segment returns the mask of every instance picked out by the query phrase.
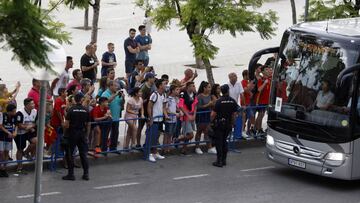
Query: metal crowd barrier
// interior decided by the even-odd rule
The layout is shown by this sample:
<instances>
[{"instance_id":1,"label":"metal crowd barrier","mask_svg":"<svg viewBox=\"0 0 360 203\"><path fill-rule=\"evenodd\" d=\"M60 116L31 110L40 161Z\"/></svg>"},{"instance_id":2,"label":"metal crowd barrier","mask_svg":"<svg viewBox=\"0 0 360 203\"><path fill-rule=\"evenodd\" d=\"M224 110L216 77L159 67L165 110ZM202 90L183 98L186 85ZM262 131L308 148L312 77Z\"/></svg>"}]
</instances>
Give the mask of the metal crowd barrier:
<instances>
[{"instance_id":1,"label":"metal crowd barrier","mask_svg":"<svg viewBox=\"0 0 360 203\"><path fill-rule=\"evenodd\" d=\"M153 146L148 144L152 137L154 131L159 130L158 124L154 124L148 127L146 123L145 140L145 144L143 147L133 148L132 149L139 150L143 150L144 154L144 159L147 161L152 147L153 148L159 148L179 146L183 145L187 145L202 144L211 142L211 140L198 141L168 144L158 144ZM239 115L236 119L235 126L230 134L228 138L229 148L230 151L236 151L236 142L242 139L242 122L243 116L242 112L246 109L254 109L265 108L268 106L262 105L258 105L256 106L247 106L245 109L241 107L238 109ZM50 161L50 170L54 171L56 168L58 159L64 158L64 156L61 152L60 143L60 139L61 137L59 133L55 142L52 146L52 153L51 157L42 158L46 161ZM120 119L116 121L108 121L92 122L91 124L109 123L116 122L120 122L118 123L125 122L131 120L141 120L144 118L138 118L134 119ZM22 160L4 161L0 162L0 164L4 164L21 163L32 162L36 160L34 158L29 160ZM131 149L126 149L122 148L123 149L105 151L100 153L100 154L128 152ZM197 112L197 115L200 114L210 113L210 111L204 111L200 112ZM153 119L164 117L162 115L153 117ZM169 116L175 116L174 114ZM126 125L125 126L125 132L126 130ZM159 132L156 133L159 134Z\"/></svg>"}]
</instances>

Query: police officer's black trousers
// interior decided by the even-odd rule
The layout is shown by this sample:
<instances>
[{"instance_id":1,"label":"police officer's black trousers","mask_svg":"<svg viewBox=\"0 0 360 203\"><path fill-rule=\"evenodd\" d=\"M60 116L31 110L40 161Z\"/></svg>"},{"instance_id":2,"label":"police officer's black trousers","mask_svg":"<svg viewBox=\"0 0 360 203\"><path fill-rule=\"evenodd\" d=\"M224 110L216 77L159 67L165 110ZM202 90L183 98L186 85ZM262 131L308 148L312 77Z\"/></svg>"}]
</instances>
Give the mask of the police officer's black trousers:
<instances>
[{"instance_id":1,"label":"police officer's black trousers","mask_svg":"<svg viewBox=\"0 0 360 203\"><path fill-rule=\"evenodd\" d=\"M222 129L221 131L220 129L215 131L216 135L215 141L215 145L217 152L217 163L222 164L226 162L226 159L228 151L228 147L227 138L230 132L230 130L226 130Z\"/></svg>"},{"instance_id":2,"label":"police officer's black trousers","mask_svg":"<svg viewBox=\"0 0 360 203\"><path fill-rule=\"evenodd\" d=\"M79 131L81 132L73 132L69 133L69 143L66 149L65 154L68 165L68 175L74 175L74 160L73 155L76 145L78 148L82 166L84 171L84 175L89 173L89 168L88 161L87 157L88 147L86 139L86 134L87 133Z\"/></svg>"}]
</instances>

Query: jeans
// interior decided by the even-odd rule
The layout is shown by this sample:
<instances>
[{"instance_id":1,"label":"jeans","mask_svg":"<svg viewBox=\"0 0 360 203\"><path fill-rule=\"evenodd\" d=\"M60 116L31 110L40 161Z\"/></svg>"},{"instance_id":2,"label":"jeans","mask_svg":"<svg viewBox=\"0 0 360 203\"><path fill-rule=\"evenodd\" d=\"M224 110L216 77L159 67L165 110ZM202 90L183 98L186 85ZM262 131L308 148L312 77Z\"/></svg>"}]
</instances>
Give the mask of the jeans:
<instances>
[{"instance_id":1,"label":"jeans","mask_svg":"<svg viewBox=\"0 0 360 203\"><path fill-rule=\"evenodd\" d=\"M111 151L116 150L117 150L117 145L119 134L119 123L118 121L114 121L111 123L111 127L110 142L110 149Z\"/></svg>"},{"instance_id":2,"label":"jeans","mask_svg":"<svg viewBox=\"0 0 360 203\"><path fill-rule=\"evenodd\" d=\"M111 126L111 125L107 123L103 123L98 126L100 126L101 134L101 150L103 151L107 151L108 147L108 138Z\"/></svg>"}]
</instances>

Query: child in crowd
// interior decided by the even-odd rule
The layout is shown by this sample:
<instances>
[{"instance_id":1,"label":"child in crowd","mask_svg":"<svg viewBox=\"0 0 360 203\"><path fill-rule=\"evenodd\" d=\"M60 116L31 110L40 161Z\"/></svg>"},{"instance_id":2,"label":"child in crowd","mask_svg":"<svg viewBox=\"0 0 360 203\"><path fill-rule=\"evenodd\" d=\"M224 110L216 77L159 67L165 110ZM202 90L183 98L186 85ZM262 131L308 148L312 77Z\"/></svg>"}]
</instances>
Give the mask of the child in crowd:
<instances>
[{"instance_id":1,"label":"child in crowd","mask_svg":"<svg viewBox=\"0 0 360 203\"><path fill-rule=\"evenodd\" d=\"M169 89L169 94L167 99L166 110L169 116L169 119L165 121L165 133L163 141L164 145L168 145L172 143L172 138L175 137L176 131L177 118L179 117L179 111L177 107L179 100L178 95L179 97L180 90L180 86L171 85ZM170 147L165 147L164 152L165 153L169 153L170 151Z\"/></svg>"},{"instance_id":2,"label":"child in crowd","mask_svg":"<svg viewBox=\"0 0 360 203\"><path fill-rule=\"evenodd\" d=\"M252 92L254 88L254 83L251 81L249 81L249 74L248 70L244 70L242 73L243 79L241 82L242 86L243 86L244 92L245 101L241 101L241 106L245 106L246 108L244 112L243 113L243 137L255 136L255 132L254 128L255 122L255 114L254 116L255 109L250 105L253 94Z\"/></svg>"},{"instance_id":3,"label":"child in crowd","mask_svg":"<svg viewBox=\"0 0 360 203\"><path fill-rule=\"evenodd\" d=\"M0 162L7 161L9 160L9 153L12 149L12 142L14 137L16 137L17 133L17 128L15 125L16 110L16 106L13 104L8 104L6 108L6 112L3 113L2 118L0 118ZM0 177L8 177L8 173L6 171L6 164L0 164Z\"/></svg>"},{"instance_id":4,"label":"child in crowd","mask_svg":"<svg viewBox=\"0 0 360 203\"><path fill-rule=\"evenodd\" d=\"M191 140L194 136L193 132L195 131L195 120L196 116L198 99L197 99L196 95L196 91L194 82L187 82L186 85L185 90L180 94L180 98L178 106L179 108L184 114L181 119L182 121L182 136L178 137L178 141L182 141L187 142ZM187 147L188 146L184 145L182 151L183 154L187 154Z\"/></svg>"},{"instance_id":5,"label":"child in crowd","mask_svg":"<svg viewBox=\"0 0 360 203\"><path fill-rule=\"evenodd\" d=\"M136 125L139 114L142 120L143 119L145 118L144 113L143 103L142 96L142 92L141 92L139 87L134 87L130 93L130 97L131 97L128 101L126 107L126 111L125 115L126 123L128 124L128 128L125 140L124 149L129 149L130 140L135 146L136 140L137 127Z\"/></svg>"},{"instance_id":6,"label":"child in crowd","mask_svg":"<svg viewBox=\"0 0 360 203\"><path fill-rule=\"evenodd\" d=\"M46 105L45 124L45 133L44 138L46 146L45 147L45 155L50 156L51 156L51 145L55 142L56 138L56 132L50 123L51 123L51 119L53 112L53 108L52 101L47 101Z\"/></svg>"},{"instance_id":7,"label":"child in crowd","mask_svg":"<svg viewBox=\"0 0 360 203\"><path fill-rule=\"evenodd\" d=\"M102 152L107 151L107 142L108 136L110 129L109 125L112 117L109 109L108 106L109 105L108 100L106 97L100 97L98 103L98 104L92 111L92 116L94 121L99 123L93 124L95 143L95 153L98 153L97 154Z\"/></svg>"},{"instance_id":8,"label":"child in crowd","mask_svg":"<svg viewBox=\"0 0 360 203\"><path fill-rule=\"evenodd\" d=\"M16 97L20 89L21 84L19 83L21 82L17 82L16 84L16 88L12 92L8 92L8 90L5 84L1 84L0 87L0 111L2 112L6 112L6 106L10 103L12 103L16 105Z\"/></svg>"}]
</instances>

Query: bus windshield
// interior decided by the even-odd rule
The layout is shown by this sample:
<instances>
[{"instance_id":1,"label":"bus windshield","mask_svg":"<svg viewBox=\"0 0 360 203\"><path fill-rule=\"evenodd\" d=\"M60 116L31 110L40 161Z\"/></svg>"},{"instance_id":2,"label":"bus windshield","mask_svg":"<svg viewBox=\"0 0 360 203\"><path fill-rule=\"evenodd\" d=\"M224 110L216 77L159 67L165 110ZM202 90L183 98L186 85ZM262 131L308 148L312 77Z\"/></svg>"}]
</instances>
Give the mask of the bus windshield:
<instances>
[{"instance_id":1,"label":"bus windshield","mask_svg":"<svg viewBox=\"0 0 360 203\"><path fill-rule=\"evenodd\" d=\"M341 43L316 37L302 33L290 32L285 32L279 54L279 60L275 70L272 97L272 107L269 111L269 126L277 129L291 135L301 136L307 139L322 141L334 142L347 140L350 136L350 121L351 98L353 94L353 83L352 76L345 78L341 88L336 88L337 77L341 71L357 62L359 57L359 53L356 49Z\"/></svg>"}]
</instances>

